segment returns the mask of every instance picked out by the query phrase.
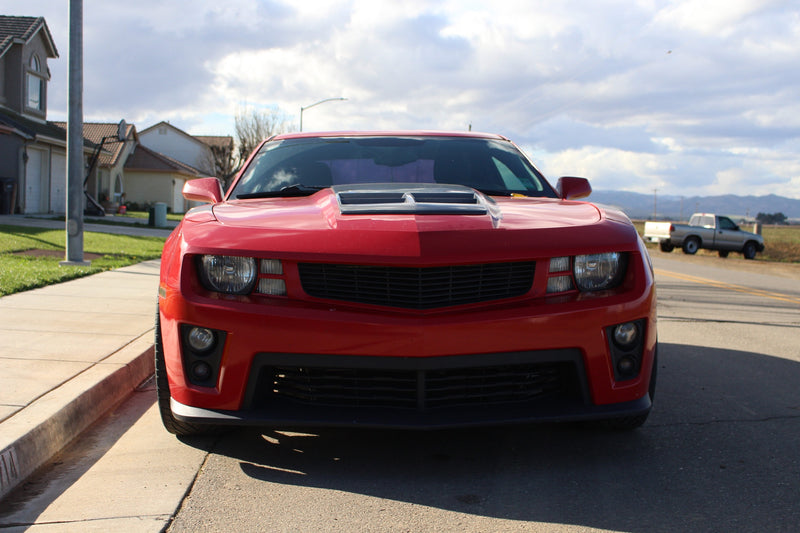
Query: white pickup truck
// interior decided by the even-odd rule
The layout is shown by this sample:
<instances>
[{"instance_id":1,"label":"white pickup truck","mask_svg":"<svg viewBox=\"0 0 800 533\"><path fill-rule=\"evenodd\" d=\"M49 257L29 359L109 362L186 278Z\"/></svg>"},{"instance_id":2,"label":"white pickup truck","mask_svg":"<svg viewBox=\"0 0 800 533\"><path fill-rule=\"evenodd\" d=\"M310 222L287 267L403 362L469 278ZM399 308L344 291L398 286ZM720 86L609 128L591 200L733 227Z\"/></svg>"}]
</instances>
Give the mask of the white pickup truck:
<instances>
[{"instance_id":1,"label":"white pickup truck","mask_svg":"<svg viewBox=\"0 0 800 533\"><path fill-rule=\"evenodd\" d=\"M662 252L670 252L676 247L681 247L686 254L695 254L699 248L718 250L719 257L726 257L730 251L741 252L746 259L755 259L756 253L764 251L764 242L762 237L757 234L743 231L728 217L702 213L698 213L691 217L689 224L679 224L671 222L646 222L644 230L644 240L649 242L658 243Z\"/></svg>"}]
</instances>

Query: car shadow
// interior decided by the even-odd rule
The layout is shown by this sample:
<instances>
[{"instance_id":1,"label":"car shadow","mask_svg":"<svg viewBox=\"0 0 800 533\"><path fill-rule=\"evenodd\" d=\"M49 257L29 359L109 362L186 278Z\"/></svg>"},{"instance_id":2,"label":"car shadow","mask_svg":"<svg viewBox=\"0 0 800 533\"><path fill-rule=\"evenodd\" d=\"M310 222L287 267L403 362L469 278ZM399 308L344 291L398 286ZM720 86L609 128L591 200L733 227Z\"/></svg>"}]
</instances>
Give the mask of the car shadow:
<instances>
[{"instance_id":1,"label":"car shadow","mask_svg":"<svg viewBox=\"0 0 800 533\"><path fill-rule=\"evenodd\" d=\"M254 480L348 492L486 517L628 531L793 530L800 519L796 498L800 490L800 461L796 443L800 441L800 363L753 353L676 344L659 345L659 381L653 412L644 427L632 432L603 431L574 424L554 424L425 432L327 429L304 433L242 429L217 441L214 453L237 459L242 472Z\"/></svg>"}]
</instances>

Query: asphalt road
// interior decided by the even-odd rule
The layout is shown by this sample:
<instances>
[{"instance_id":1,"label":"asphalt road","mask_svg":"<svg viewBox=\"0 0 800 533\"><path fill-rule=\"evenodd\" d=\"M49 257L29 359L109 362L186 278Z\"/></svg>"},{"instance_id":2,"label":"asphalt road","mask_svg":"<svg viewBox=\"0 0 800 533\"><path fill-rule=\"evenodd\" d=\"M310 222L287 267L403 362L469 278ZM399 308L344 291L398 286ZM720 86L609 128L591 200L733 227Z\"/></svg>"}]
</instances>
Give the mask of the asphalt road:
<instances>
[{"instance_id":1,"label":"asphalt road","mask_svg":"<svg viewBox=\"0 0 800 533\"><path fill-rule=\"evenodd\" d=\"M659 300L659 381L654 411L643 428L629 433L606 432L564 425L424 433L388 431L327 431L305 434L243 430L212 439L179 441L160 429L151 386L144 388L87 435L14 501L4 503L0 524L21 531L36 521L32 531L244 531L742 531L796 531L800 520L800 349L800 270L737 260L654 253Z\"/></svg>"}]
</instances>

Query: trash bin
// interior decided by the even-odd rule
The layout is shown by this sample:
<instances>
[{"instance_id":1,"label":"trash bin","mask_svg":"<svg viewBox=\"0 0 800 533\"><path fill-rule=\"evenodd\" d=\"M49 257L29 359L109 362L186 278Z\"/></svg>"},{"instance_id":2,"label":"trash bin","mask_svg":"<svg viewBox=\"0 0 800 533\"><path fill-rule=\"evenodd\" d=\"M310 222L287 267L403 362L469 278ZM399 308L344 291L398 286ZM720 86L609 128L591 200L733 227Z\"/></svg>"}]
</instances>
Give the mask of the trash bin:
<instances>
[{"instance_id":1,"label":"trash bin","mask_svg":"<svg viewBox=\"0 0 800 533\"><path fill-rule=\"evenodd\" d=\"M17 183L16 178L3 178L0 178L0 214L14 214L16 199Z\"/></svg>"},{"instance_id":2,"label":"trash bin","mask_svg":"<svg viewBox=\"0 0 800 533\"><path fill-rule=\"evenodd\" d=\"M167 204L162 202L156 202L154 205L154 225L157 227L166 227L167 223L166 215L167 213Z\"/></svg>"}]
</instances>

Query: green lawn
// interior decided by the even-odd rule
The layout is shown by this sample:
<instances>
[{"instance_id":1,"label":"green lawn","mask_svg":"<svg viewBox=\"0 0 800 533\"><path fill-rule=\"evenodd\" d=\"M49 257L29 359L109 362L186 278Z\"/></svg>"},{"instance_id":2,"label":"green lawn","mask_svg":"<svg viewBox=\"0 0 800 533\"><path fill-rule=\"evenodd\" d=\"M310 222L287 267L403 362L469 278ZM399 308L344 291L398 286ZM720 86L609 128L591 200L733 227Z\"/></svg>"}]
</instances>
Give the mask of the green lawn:
<instances>
[{"instance_id":1,"label":"green lawn","mask_svg":"<svg viewBox=\"0 0 800 533\"><path fill-rule=\"evenodd\" d=\"M90 267L59 266L65 257L65 231L39 228L0 225L0 296L27 290L137 263L142 261L160 257L165 239L157 237L139 237L89 232L84 232L84 258L91 261Z\"/></svg>"},{"instance_id":2,"label":"green lawn","mask_svg":"<svg viewBox=\"0 0 800 533\"><path fill-rule=\"evenodd\" d=\"M136 219L149 219L149 213L145 211L129 211L123 215L115 215L118 217L128 217ZM184 216L184 214L167 213L166 218L172 221L180 221Z\"/></svg>"}]
</instances>

